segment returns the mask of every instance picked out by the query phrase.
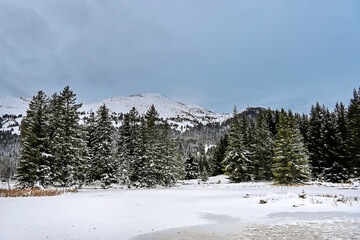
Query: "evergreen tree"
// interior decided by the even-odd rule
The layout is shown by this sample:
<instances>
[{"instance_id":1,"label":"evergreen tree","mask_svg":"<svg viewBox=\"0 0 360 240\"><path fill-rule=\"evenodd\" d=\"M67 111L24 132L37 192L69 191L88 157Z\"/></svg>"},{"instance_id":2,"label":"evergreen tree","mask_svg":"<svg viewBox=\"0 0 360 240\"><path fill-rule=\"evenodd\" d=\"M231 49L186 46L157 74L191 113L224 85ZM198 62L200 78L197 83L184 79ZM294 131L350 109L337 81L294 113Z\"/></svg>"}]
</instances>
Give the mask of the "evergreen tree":
<instances>
[{"instance_id":1,"label":"evergreen tree","mask_svg":"<svg viewBox=\"0 0 360 240\"><path fill-rule=\"evenodd\" d=\"M340 165L342 169L340 172L341 177L342 182L350 177L349 175L351 171L350 167L349 158L348 154L347 153L348 145L347 147L348 133L348 126L347 111L343 103L336 103L336 105L334 111L335 116L338 135L339 139L337 145L339 166Z\"/></svg>"},{"instance_id":2,"label":"evergreen tree","mask_svg":"<svg viewBox=\"0 0 360 240\"><path fill-rule=\"evenodd\" d=\"M227 149L229 144L228 135L229 134L225 134L225 135L221 137L212 153L210 161L211 163L211 175L214 176L219 175L224 173L222 166L222 162L224 161Z\"/></svg>"},{"instance_id":3,"label":"evergreen tree","mask_svg":"<svg viewBox=\"0 0 360 240\"><path fill-rule=\"evenodd\" d=\"M308 158L301 134L297 127L294 119L290 111L287 117L285 111L282 111L280 115L277 137L275 144L274 157L273 159L274 163L272 168L275 182L282 184L296 183L306 181L308 178L309 171Z\"/></svg>"},{"instance_id":4,"label":"evergreen tree","mask_svg":"<svg viewBox=\"0 0 360 240\"><path fill-rule=\"evenodd\" d=\"M305 144L307 144L308 140L308 134L309 124L309 120L308 115L304 114L301 115L297 113L296 112L294 116L296 121L296 122L299 127L300 133L302 134L304 141Z\"/></svg>"},{"instance_id":5,"label":"evergreen tree","mask_svg":"<svg viewBox=\"0 0 360 240\"><path fill-rule=\"evenodd\" d=\"M159 120L159 116L153 104L149 109L145 115L145 121L143 124L143 134L144 154L143 158L142 171L140 183L141 183L142 187L154 187L160 183L161 174L160 173L161 169L160 164L161 166L161 144L159 140L160 136L159 130L156 125Z\"/></svg>"},{"instance_id":6,"label":"evergreen tree","mask_svg":"<svg viewBox=\"0 0 360 240\"><path fill-rule=\"evenodd\" d=\"M120 168L123 181L138 187L155 187L156 185L169 186L174 185L176 180L180 178L184 173L184 164L178 153L175 143L171 136L170 127L167 123L161 123L158 113L153 105L152 105L146 114L144 118L139 119L136 110L132 109L129 114L125 114L123 125L120 129L120 136L118 142L118 156L120 164Z\"/></svg>"},{"instance_id":7,"label":"evergreen tree","mask_svg":"<svg viewBox=\"0 0 360 240\"><path fill-rule=\"evenodd\" d=\"M353 97L350 102L348 109L348 134L349 134L347 143L350 162L352 170L352 174L355 178L360 176L360 86L357 92L354 88Z\"/></svg>"},{"instance_id":8,"label":"evergreen tree","mask_svg":"<svg viewBox=\"0 0 360 240\"><path fill-rule=\"evenodd\" d=\"M159 167L160 171L160 184L167 187L175 185L177 179L184 175L184 164L178 152L175 142L171 136L171 131L170 127L166 121L164 124L159 124L160 132L160 141L161 145L161 153L160 157L161 159Z\"/></svg>"},{"instance_id":9,"label":"evergreen tree","mask_svg":"<svg viewBox=\"0 0 360 240\"><path fill-rule=\"evenodd\" d=\"M240 122L237 115L237 110L235 106L231 126L229 132L229 146L227 150L225 159L224 159L223 163L225 174L227 174L231 182L238 182L247 181L251 180L251 163L249 159L249 152L245 146L245 137L242 133Z\"/></svg>"},{"instance_id":10,"label":"evergreen tree","mask_svg":"<svg viewBox=\"0 0 360 240\"><path fill-rule=\"evenodd\" d=\"M268 128L274 137L276 136L277 132L277 123L278 123L274 113L269 107L265 112L265 116L263 117L267 120L266 121Z\"/></svg>"},{"instance_id":11,"label":"evergreen tree","mask_svg":"<svg viewBox=\"0 0 360 240\"><path fill-rule=\"evenodd\" d=\"M66 186L80 184L84 178L84 150L86 146L81 129L79 125L79 114L78 110L81 106L81 104L76 104L76 96L67 85L60 94L54 101L55 111L52 117L56 118L51 120L56 123L56 128L54 134L52 143L53 147L54 165L54 181Z\"/></svg>"},{"instance_id":12,"label":"evergreen tree","mask_svg":"<svg viewBox=\"0 0 360 240\"><path fill-rule=\"evenodd\" d=\"M90 112L90 116L86 119L85 124L85 137L84 137L87 144L86 145L87 150L86 163L84 167L85 182L90 183L94 180L93 176L95 175L93 172L92 166L91 162L95 155L95 116L94 112Z\"/></svg>"},{"instance_id":13,"label":"evergreen tree","mask_svg":"<svg viewBox=\"0 0 360 240\"><path fill-rule=\"evenodd\" d=\"M50 178L49 145L47 136L48 118L47 111L48 113L48 100L44 92L39 91L37 95L33 97L32 101L30 102L26 117L24 117L21 127L21 143L20 162L17 171L17 178L19 182L19 186L23 188L31 188L39 184L45 187L50 184Z\"/></svg>"},{"instance_id":14,"label":"evergreen tree","mask_svg":"<svg viewBox=\"0 0 360 240\"><path fill-rule=\"evenodd\" d=\"M244 114L243 114L240 119L240 132L243 138L243 143L245 148L249 150L253 144L254 140L255 131L255 127L254 123L249 117Z\"/></svg>"},{"instance_id":15,"label":"evergreen tree","mask_svg":"<svg viewBox=\"0 0 360 240\"><path fill-rule=\"evenodd\" d=\"M322 159L324 171L320 174L325 180L334 182L338 182L342 181L347 174L345 172L347 168L343 168L342 171L339 171L341 164L342 141L341 137L337 123L336 115L330 112L328 109L324 109L323 120L321 132L321 138L323 158Z\"/></svg>"},{"instance_id":16,"label":"evergreen tree","mask_svg":"<svg viewBox=\"0 0 360 240\"><path fill-rule=\"evenodd\" d=\"M308 139L307 146L309 153L309 159L312 166L312 175L314 179L319 178L324 170L323 155L323 143L321 142L322 136L321 138L321 133L323 122L323 114L324 109L320 105L318 102L316 105L311 107L310 117L309 122Z\"/></svg>"},{"instance_id":17,"label":"evergreen tree","mask_svg":"<svg viewBox=\"0 0 360 240\"><path fill-rule=\"evenodd\" d=\"M272 163L274 143L273 137L271 132L268 127L265 114L260 113L256 121L254 139L251 149L252 149L251 154L253 169L254 180L271 180L273 176L271 169L272 167Z\"/></svg>"},{"instance_id":18,"label":"evergreen tree","mask_svg":"<svg viewBox=\"0 0 360 240\"><path fill-rule=\"evenodd\" d=\"M193 155L189 154L185 161L185 180L193 179L197 179L198 177L199 170L199 166L195 159L195 157Z\"/></svg>"},{"instance_id":19,"label":"evergreen tree","mask_svg":"<svg viewBox=\"0 0 360 240\"><path fill-rule=\"evenodd\" d=\"M121 127L119 128L118 151L118 159L120 167L120 177L127 185L133 184L137 186L140 186L139 180L142 168L142 163L144 147L142 144L143 143L142 138L139 114L135 108L132 108L129 113L124 115L124 120Z\"/></svg>"},{"instance_id":20,"label":"evergreen tree","mask_svg":"<svg viewBox=\"0 0 360 240\"><path fill-rule=\"evenodd\" d=\"M50 158L51 158L50 163L51 163L50 168L51 168L50 173L51 182L54 183L58 182L59 178L59 174L61 171L61 165L57 163L58 157L56 157L57 150L57 146L56 142L59 137L60 129L61 127L59 123L59 119L61 118L61 101L59 95L55 92L51 97L49 103L49 122L47 131L48 135L48 141L50 144L49 148L51 153Z\"/></svg>"},{"instance_id":21,"label":"evergreen tree","mask_svg":"<svg viewBox=\"0 0 360 240\"><path fill-rule=\"evenodd\" d=\"M93 134L91 141L92 143L92 159L90 160L91 166L91 179L94 181L98 180L102 182L103 188L113 183L117 183L117 165L112 153L112 147L113 135L114 131L109 113L109 109L103 104L99 109L96 116Z\"/></svg>"},{"instance_id":22,"label":"evergreen tree","mask_svg":"<svg viewBox=\"0 0 360 240\"><path fill-rule=\"evenodd\" d=\"M199 155L199 176L202 182L203 181L206 182L209 178L209 164L207 160L205 155Z\"/></svg>"}]
</instances>

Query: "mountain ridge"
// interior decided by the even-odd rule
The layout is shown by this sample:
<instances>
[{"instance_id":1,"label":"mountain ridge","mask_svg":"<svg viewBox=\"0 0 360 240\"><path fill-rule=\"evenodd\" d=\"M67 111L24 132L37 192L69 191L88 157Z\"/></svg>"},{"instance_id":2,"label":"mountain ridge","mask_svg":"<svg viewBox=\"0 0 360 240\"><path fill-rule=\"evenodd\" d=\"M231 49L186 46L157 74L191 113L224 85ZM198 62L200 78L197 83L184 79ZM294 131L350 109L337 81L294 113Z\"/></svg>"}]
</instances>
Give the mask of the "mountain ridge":
<instances>
[{"instance_id":1,"label":"mountain ridge","mask_svg":"<svg viewBox=\"0 0 360 240\"><path fill-rule=\"evenodd\" d=\"M127 97L117 96L100 101L100 102L88 104L83 104L79 110L81 114L80 118L83 120L92 112L96 112L101 105L105 104L109 109L113 118L113 122L115 126L119 126L122 115L130 111L132 107L136 108L140 115L144 115L150 107L152 105L154 105L158 112L160 118L167 120L172 128L182 132L199 124L215 123L216 122L220 123L225 121L231 117L232 115L228 113L215 113L200 106L193 104L186 104L174 101L158 93L147 93L145 94L133 94ZM1 130L4 131L9 130L18 134L22 118L26 115L26 111L30 102L30 99L24 98L18 98L1 94L0 95L0 116Z\"/></svg>"}]
</instances>

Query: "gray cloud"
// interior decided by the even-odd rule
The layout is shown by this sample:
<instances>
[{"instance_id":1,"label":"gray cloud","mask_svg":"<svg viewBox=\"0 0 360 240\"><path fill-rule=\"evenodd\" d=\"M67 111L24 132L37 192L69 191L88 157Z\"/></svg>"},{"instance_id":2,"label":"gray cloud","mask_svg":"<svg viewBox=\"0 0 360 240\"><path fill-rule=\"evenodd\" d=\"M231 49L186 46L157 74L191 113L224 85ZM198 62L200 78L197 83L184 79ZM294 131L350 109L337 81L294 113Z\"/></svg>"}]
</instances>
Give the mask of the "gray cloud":
<instances>
[{"instance_id":1,"label":"gray cloud","mask_svg":"<svg viewBox=\"0 0 360 240\"><path fill-rule=\"evenodd\" d=\"M50 93L61 90L68 83L78 94L80 101L93 102L117 95L128 95L132 93L158 92L188 103L197 103L218 112L231 112L234 103L241 108L248 104L275 107L292 107L299 111L307 111L310 100L319 98L326 104L333 104L334 98L341 100L346 99L358 82L360 74L360 16L354 9L359 9L358 1L304 1L298 2L278 0L268 1L240 1L230 0L222 1L204 0L182 1L153 0L91 1L80 0L66 1L54 0L50 1L0 0L0 93L12 95L32 95L41 89ZM331 92L332 98L327 97Z\"/></svg>"}]
</instances>

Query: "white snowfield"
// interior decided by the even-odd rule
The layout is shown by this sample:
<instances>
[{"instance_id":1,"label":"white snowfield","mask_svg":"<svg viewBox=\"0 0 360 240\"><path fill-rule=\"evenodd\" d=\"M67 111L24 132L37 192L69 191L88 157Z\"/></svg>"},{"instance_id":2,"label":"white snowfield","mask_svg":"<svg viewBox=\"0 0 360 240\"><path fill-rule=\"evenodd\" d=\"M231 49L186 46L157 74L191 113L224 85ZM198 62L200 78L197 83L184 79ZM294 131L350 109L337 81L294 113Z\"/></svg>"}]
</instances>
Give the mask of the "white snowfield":
<instances>
[{"instance_id":1,"label":"white snowfield","mask_svg":"<svg viewBox=\"0 0 360 240\"><path fill-rule=\"evenodd\" d=\"M27 109L30 102L30 99L24 98L18 98L0 94L0 116L7 114L18 115L22 114L23 115L25 114Z\"/></svg>"},{"instance_id":2,"label":"white snowfield","mask_svg":"<svg viewBox=\"0 0 360 240\"><path fill-rule=\"evenodd\" d=\"M1 126L0 130L8 130L13 129L13 133L19 134L19 126L16 126L21 123L22 117L17 117L20 115L25 116L26 112L27 109L30 102L30 99L24 98L18 98L4 95L0 94L0 117L7 114L8 115L15 115L16 119L12 118L5 120L7 121L1 122Z\"/></svg>"},{"instance_id":3,"label":"white snowfield","mask_svg":"<svg viewBox=\"0 0 360 240\"><path fill-rule=\"evenodd\" d=\"M140 115L144 115L153 104L158 111L160 117L165 119L172 118L183 117L181 118L197 119L197 118L201 119L206 117L210 120L215 121L220 121L225 120L232 116L229 114L220 114L214 113L201 107L197 105L191 105L175 102L164 96L156 93L150 93L146 94L135 94L128 97L116 97L104 100L98 103L92 104L84 104L80 110L87 112L91 111L96 112L101 105L105 104L112 112L121 113L127 113L135 106Z\"/></svg>"},{"instance_id":4,"label":"white snowfield","mask_svg":"<svg viewBox=\"0 0 360 240\"><path fill-rule=\"evenodd\" d=\"M175 102L164 96L154 93L150 93L146 94L138 94L127 97L115 97L91 104L85 104L78 110L81 112L85 112L85 115L79 116L82 118L89 115L92 112L96 112L101 105L105 104L114 115L118 115L121 113L127 113L134 107L136 108L140 115L144 115L152 105L154 105L159 114L160 118L167 119L172 128L183 131L200 123L204 124L218 122L220 123L232 117L232 115L227 113L222 114L214 113L199 106L186 104ZM19 114L26 115L26 111L29 105L30 99L21 98L17 98L0 94L0 116L6 114L10 114L18 116ZM15 121L20 124L21 122L21 117L7 122L3 124L2 130L9 130L12 128L15 133L19 134L18 127L13 127ZM114 126L120 126L114 122L113 122Z\"/></svg>"},{"instance_id":5,"label":"white snowfield","mask_svg":"<svg viewBox=\"0 0 360 240\"><path fill-rule=\"evenodd\" d=\"M82 189L79 193L52 197L10 198L0 198L0 240L47 239L115 239L119 240L134 239L293 239L360 239L360 192L358 188L349 189L350 185L333 184L326 186L313 185L297 187L282 187L274 186L270 183L253 183L227 184L224 175L209 179L207 184L202 183L198 184L198 180L184 181L173 188L165 189ZM306 194L305 198L298 197L304 190ZM261 200L267 203L260 204Z\"/></svg>"}]
</instances>

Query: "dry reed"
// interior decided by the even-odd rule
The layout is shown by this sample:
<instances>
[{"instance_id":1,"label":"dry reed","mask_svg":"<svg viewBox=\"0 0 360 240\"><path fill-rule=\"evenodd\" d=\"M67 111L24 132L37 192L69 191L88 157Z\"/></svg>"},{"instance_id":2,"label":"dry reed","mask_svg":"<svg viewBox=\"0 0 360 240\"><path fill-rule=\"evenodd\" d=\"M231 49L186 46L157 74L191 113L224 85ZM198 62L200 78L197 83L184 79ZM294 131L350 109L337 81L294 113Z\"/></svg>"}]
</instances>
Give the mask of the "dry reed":
<instances>
[{"instance_id":1,"label":"dry reed","mask_svg":"<svg viewBox=\"0 0 360 240\"><path fill-rule=\"evenodd\" d=\"M55 196L60 195L66 193L75 193L79 191L76 189L0 189L0 197L32 197L51 196Z\"/></svg>"}]
</instances>

